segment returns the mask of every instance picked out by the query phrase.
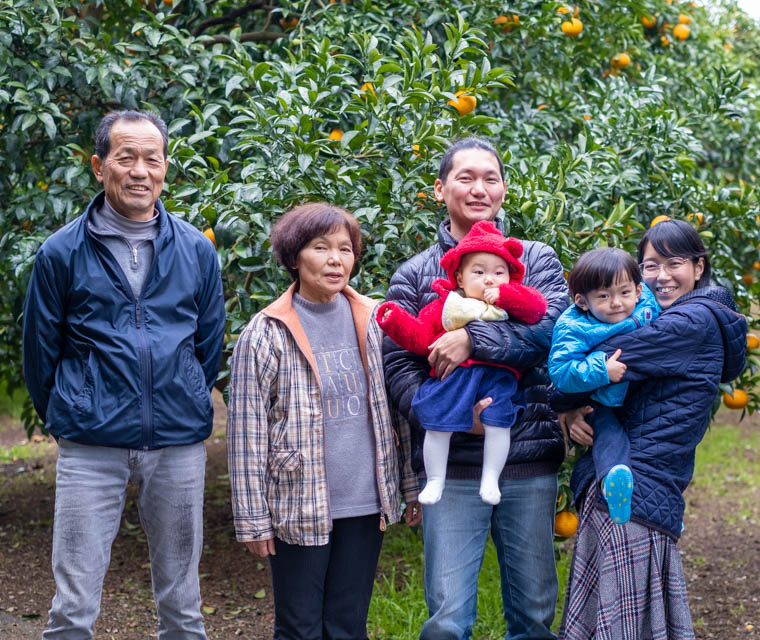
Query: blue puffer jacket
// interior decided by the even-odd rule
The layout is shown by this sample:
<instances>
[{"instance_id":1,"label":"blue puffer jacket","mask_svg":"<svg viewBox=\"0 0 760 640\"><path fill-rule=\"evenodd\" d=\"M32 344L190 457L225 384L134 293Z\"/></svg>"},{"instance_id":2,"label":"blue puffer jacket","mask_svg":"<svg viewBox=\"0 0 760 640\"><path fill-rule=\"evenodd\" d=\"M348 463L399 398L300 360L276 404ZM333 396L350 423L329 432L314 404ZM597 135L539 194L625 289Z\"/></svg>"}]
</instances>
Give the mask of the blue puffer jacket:
<instances>
[{"instance_id":1,"label":"blue puffer jacket","mask_svg":"<svg viewBox=\"0 0 760 640\"><path fill-rule=\"evenodd\" d=\"M524 392L526 407L521 419L512 429L512 441L508 462L503 473L505 477L533 477L556 472L564 457L564 441L554 413L548 405L548 390L549 382L546 365L554 323L569 303L562 267L553 249L540 242L524 241L523 264L527 267L523 284L536 288L548 301L547 313L539 323L532 325L515 322L472 322L465 326L472 344L471 358L481 361L502 363L523 371L520 387ZM439 263L443 254L458 244L449 232L449 223L446 219L439 227L438 242L401 265L392 278L387 299L395 302L414 315L438 296L431 287L433 280L448 277ZM429 377L430 367L425 358L416 356L403 349L386 336L383 345L385 374L391 403L411 425L411 447L412 467L418 472L423 469L422 452L423 431L411 411L411 401L418 387ZM451 439L447 475L453 478L480 478L483 454L483 437L464 433L455 433ZM496 219L495 224L503 231L502 223Z\"/></svg>"},{"instance_id":2,"label":"blue puffer jacket","mask_svg":"<svg viewBox=\"0 0 760 640\"><path fill-rule=\"evenodd\" d=\"M654 320L661 310L651 290L644 283L640 298L631 316L619 322L613 323L601 322L590 313L573 304L562 313L554 328L551 349L548 360L548 371L555 388L564 393L577 393L593 391L592 399L606 406L612 407L622 405L628 386L626 381L611 385L606 367L607 353L594 349L603 341L616 335L629 332Z\"/></svg>"},{"instance_id":3,"label":"blue puffer jacket","mask_svg":"<svg viewBox=\"0 0 760 640\"><path fill-rule=\"evenodd\" d=\"M159 233L154 242L154 258L140 295L136 299L122 269L106 246L86 229L91 210L103 206L103 192L92 201L84 214L50 236L38 251L25 302L23 360L25 379L36 410L52 434L83 444L145 449L196 443L208 437L212 426L213 409L210 392L218 371L225 326L225 314L219 266L213 246L196 228L167 213L159 200Z\"/></svg>"},{"instance_id":4,"label":"blue puffer jacket","mask_svg":"<svg viewBox=\"0 0 760 640\"><path fill-rule=\"evenodd\" d=\"M684 507L683 493L693 476L695 450L708 426L719 382L728 382L740 374L745 365L747 324L745 318L737 312L731 296L724 288L711 286L695 290L680 298L653 323L629 333L609 339L601 346L609 355L619 348L623 350L620 360L628 366L624 379L631 383L624 405L617 414L630 439L634 484L631 520L662 531L675 538L679 539ZM573 473L571 487L579 501L594 476L593 462L589 451L579 462ZM599 508L605 508L599 497Z\"/></svg>"}]
</instances>

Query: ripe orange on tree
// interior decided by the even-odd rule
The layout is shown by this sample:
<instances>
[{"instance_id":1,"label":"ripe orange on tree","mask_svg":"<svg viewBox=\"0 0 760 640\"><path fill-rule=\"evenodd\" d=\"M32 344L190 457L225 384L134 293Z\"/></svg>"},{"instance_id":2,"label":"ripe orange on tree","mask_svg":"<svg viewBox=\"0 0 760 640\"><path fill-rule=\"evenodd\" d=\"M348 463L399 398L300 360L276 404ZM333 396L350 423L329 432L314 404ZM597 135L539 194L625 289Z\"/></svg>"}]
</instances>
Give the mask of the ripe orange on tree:
<instances>
[{"instance_id":1,"label":"ripe orange on tree","mask_svg":"<svg viewBox=\"0 0 760 640\"><path fill-rule=\"evenodd\" d=\"M493 20L493 24L498 25L502 25L501 32L508 33L520 25L520 20L518 15L513 14L510 16L500 15Z\"/></svg>"},{"instance_id":2,"label":"ripe orange on tree","mask_svg":"<svg viewBox=\"0 0 760 640\"><path fill-rule=\"evenodd\" d=\"M641 21L642 25L646 28L652 28L656 26L656 20L653 16L647 15L643 15L645 16L641 16Z\"/></svg>"},{"instance_id":3,"label":"ripe orange on tree","mask_svg":"<svg viewBox=\"0 0 760 640\"><path fill-rule=\"evenodd\" d=\"M688 38L690 34L690 28L684 24L680 23L673 28L673 34L677 39L682 41Z\"/></svg>"},{"instance_id":4,"label":"ripe orange on tree","mask_svg":"<svg viewBox=\"0 0 760 640\"><path fill-rule=\"evenodd\" d=\"M372 83L370 82L364 82L361 87L361 91L365 93L368 92L372 94L373 96L377 96ZM366 99L366 95L362 95L362 98Z\"/></svg>"},{"instance_id":5,"label":"ripe orange on tree","mask_svg":"<svg viewBox=\"0 0 760 640\"><path fill-rule=\"evenodd\" d=\"M281 27L285 30L292 30L297 26L298 22L298 17L293 16L289 18L281 18L280 23Z\"/></svg>"},{"instance_id":6,"label":"ripe orange on tree","mask_svg":"<svg viewBox=\"0 0 760 640\"><path fill-rule=\"evenodd\" d=\"M742 275L742 279L745 284L749 286L749 285L753 284L754 280L754 276L750 273L746 273Z\"/></svg>"},{"instance_id":7,"label":"ripe orange on tree","mask_svg":"<svg viewBox=\"0 0 760 640\"><path fill-rule=\"evenodd\" d=\"M568 511L561 511L555 515L555 535L562 537L571 537L577 532L578 524L578 518L575 513Z\"/></svg>"},{"instance_id":8,"label":"ripe orange on tree","mask_svg":"<svg viewBox=\"0 0 760 640\"><path fill-rule=\"evenodd\" d=\"M758 270L760 270L760 261L757 261L753 262L753 269Z\"/></svg>"},{"instance_id":9,"label":"ripe orange on tree","mask_svg":"<svg viewBox=\"0 0 760 640\"><path fill-rule=\"evenodd\" d=\"M611 65L615 68L621 69L626 67L630 64L631 60L629 55L625 52L621 52L613 56L611 60Z\"/></svg>"},{"instance_id":10,"label":"ripe orange on tree","mask_svg":"<svg viewBox=\"0 0 760 640\"><path fill-rule=\"evenodd\" d=\"M748 405L749 399L748 394L744 391L740 389L734 389L732 393L727 392L723 394L723 402L727 408L738 410L744 408Z\"/></svg>"},{"instance_id":11,"label":"ripe orange on tree","mask_svg":"<svg viewBox=\"0 0 760 640\"><path fill-rule=\"evenodd\" d=\"M212 242L215 248L217 248L217 244L215 236L215 234L212 228L208 228L203 231L203 232L206 237Z\"/></svg>"},{"instance_id":12,"label":"ripe orange on tree","mask_svg":"<svg viewBox=\"0 0 760 640\"><path fill-rule=\"evenodd\" d=\"M746 337L747 349L750 350L757 349L760 345L760 339L756 334L748 333Z\"/></svg>"},{"instance_id":13,"label":"ripe orange on tree","mask_svg":"<svg viewBox=\"0 0 760 640\"><path fill-rule=\"evenodd\" d=\"M582 21L574 17L570 20L561 22L561 29L564 34L570 37L577 37L581 33L583 29L583 25Z\"/></svg>"},{"instance_id":14,"label":"ripe orange on tree","mask_svg":"<svg viewBox=\"0 0 760 640\"><path fill-rule=\"evenodd\" d=\"M679 16L679 23L685 24L689 24L692 22L692 18L689 16L685 14L681 13Z\"/></svg>"},{"instance_id":15,"label":"ripe orange on tree","mask_svg":"<svg viewBox=\"0 0 760 640\"><path fill-rule=\"evenodd\" d=\"M653 218L650 224L650 228L661 222L668 220L670 220L670 217L665 215L660 215Z\"/></svg>"},{"instance_id":16,"label":"ripe orange on tree","mask_svg":"<svg viewBox=\"0 0 760 640\"><path fill-rule=\"evenodd\" d=\"M447 104L455 108L461 117L474 111L477 105L477 99L473 96L468 94L468 90L460 90L455 93L455 99L447 101Z\"/></svg>"},{"instance_id":17,"label":"ripe orange on tree","mask_svg":"<svg viewBox=\"0 0 760 640\"><path fill-rule=\"evenodd\" d=\"M695 220L698 225L702 225L703 223L703 215L700 211L695 213L690 213L687 215L687 219L693 222L694 222Z\"/></svg>"},{"instance_id":18,"label":"ripe orange on tree","mask_svg":"<svg viewBox=\"0 0 760 640\"><path fill-rule=\"evenodd\" d=\"M334 128L331 132L329 136L329 140L334 141L339 141L341 140L343 136L343 131L338 128Z\"/></svg>"}]
</instances>

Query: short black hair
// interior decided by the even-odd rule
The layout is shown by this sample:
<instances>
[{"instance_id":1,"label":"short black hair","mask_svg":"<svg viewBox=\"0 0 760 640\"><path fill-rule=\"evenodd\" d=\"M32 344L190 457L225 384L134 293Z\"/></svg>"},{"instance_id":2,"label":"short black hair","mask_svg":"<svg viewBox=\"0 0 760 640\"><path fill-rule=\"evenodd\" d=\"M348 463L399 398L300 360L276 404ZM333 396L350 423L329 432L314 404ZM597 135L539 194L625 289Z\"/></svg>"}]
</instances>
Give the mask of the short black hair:
<instances>
[{"instance_id":1,"label":"short black hair","mask_svg":"<svg viewBox=\"0 0 760 640\"><path fill-rule=\"evenodd\" d=\"M695 284L695 288L709 286L711 277L711 267L709 257L701 238L692 225L682 220L671 220L663 220L654 226L649 228L639 243L637 253L639 262L641 263L648 244L664 258L677 257L690 259L695 265L702 257L704 265L702 276Z\"/></svg>"},{"instance_id":2,"label":"short black hair","mask_svg":"<svg viewBox=\"0 0 760 640\"><path fill-rule=\"evenodd\" d=\"M103 162L110 151L111 142L110 137L111 130L113 126L117 121L121 120L132 122L143 120L150 122L159 130L163 139L163 152L165 161L168 157L168 129L166 123L158 116L151 112L144 112L133 110L120 110L116 111L112 111L105 115L100 122L95 135L95 153Z\"/></svg>"},{"instance_id":3,"label":"short black hair","mask_svg":"<svg viewBox=\"0 0 760 640\"><path fill-rule=\"evenodd\" d=\"M462 150L474 148L480 149L492 153L497 160L501 177L504 179L504 168L502 160L496 148L490 141L475 136L471 136L456 141L445 153L441 160L439 168L438 177L444 184L453 165L453 160L456 153Z\"/></svg>"},{"instance_id":4,"label":"short black hair","mask_svg":"<svg viewBox=\"0 0 760 640\"><path fill-rule=\"evenodd\" d=\"M587 252L581 255L568 275L568 286L573 297L577 294L585 295L594 290L611 286L619 278L627 276L638 286L642 280L639 266L633 257L622 249L614 248L599 248Z\"/></svg>"},{"instance_id":5,"label":"short black hair","mask_svg":"<svg viewBox=\"0 0 760 640\"><path fill-rule=\"evenodd\" d=\"M352 213L345 209L325 202L313 202L299 205L284 214L274 225L270 237L270 243L278 263L288 271L293 280L298 280L298 272L295 267L299 252L314 238L334 232L341 228L345 228L349 234L355 259L358 263L362 245L360 225Z\"/></svg>"}]
</instances>

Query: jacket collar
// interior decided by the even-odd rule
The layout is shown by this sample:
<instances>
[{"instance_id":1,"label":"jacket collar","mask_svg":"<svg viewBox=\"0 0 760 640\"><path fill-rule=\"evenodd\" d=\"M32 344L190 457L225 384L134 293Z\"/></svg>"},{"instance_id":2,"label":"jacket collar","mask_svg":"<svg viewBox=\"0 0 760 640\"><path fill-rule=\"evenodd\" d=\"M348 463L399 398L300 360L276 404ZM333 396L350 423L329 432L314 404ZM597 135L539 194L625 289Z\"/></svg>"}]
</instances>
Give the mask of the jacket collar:
<instances>
[{"instance_id":1,"label":"jacket collar","mask_svg":"<svg viewBox=\"0 0 760 640\"><path fill-rule=\"evenodd\" d=\"M87 207L83 215L86 228L91 221L92 210L99 210L103 205L105 201L105 191L101 191L93 198ZM160 198L156 201L155 206L159 214L159 236L165 232L168 221L168 214Z\"/></svg>"},{"instance_id":2,"label":"jacket collar","mask_svg":"<svg viewBox=\"0 0 760 640\"><path fill-rule=\"evenodd\" d=\"M450 230L451 223L449 218L445 218L439 225L438 232L438 242L443 252L444 253L458 244L458 241L451 235ZM504 234L504 226L502 220L496 217L492 222L501 233Z\"/></svg>"},{"instance_id":3,"label":"jacket collar","mask_svg":"<svg viewBox=\"0 0 760 640\"><path fill-rule=\"evenodd\" d=\"M309 363L318 381L320 381L319 372L310 344L293 305L293 298L298 283L294 282L282 295L268 306L261 311L264 315L282 322L291 333L297 345ZM361 356L365 371L369 372L366 338L368 326L376 303L371 299L358 293L347 285L342 292L349 302L356 331Z\"/></svg>"}]
</instances>

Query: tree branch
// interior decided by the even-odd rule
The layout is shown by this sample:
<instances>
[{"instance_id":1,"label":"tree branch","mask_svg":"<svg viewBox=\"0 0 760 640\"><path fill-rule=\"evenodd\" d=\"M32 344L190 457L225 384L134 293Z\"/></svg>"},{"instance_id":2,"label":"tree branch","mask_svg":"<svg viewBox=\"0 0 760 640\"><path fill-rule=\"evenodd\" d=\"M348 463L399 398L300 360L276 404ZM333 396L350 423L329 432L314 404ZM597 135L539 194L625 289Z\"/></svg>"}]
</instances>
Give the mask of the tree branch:
<instances>
[{"instance_id":1,"label":"tree branch","mask_svg":"<svg viewBox=\"0 0 760 640\"><path fill-rule=\"evenodd\" d=\"M280 38L288 37L288 34L283 32L259 31L255 32L242 33L240 37L240 42L273 41ZM224 43L232 41L231 37L227 35L218 35L213 37L207 36L199 41L205 46L212 46L218 43Z\"/></svg>"},{"instance_id":2,"label":"tree branch","mask_svg":"<svg viewBox=\"0 0 760 640\"><path fill-rule=\"evenodd\" d=\"M267 7L269 0L257 0L231 12L222 16L208 19L199 24L192 34L196 37L200 35L209 27L234 21L241 16L254 10Z\"/></svg>"}]
</instances>

